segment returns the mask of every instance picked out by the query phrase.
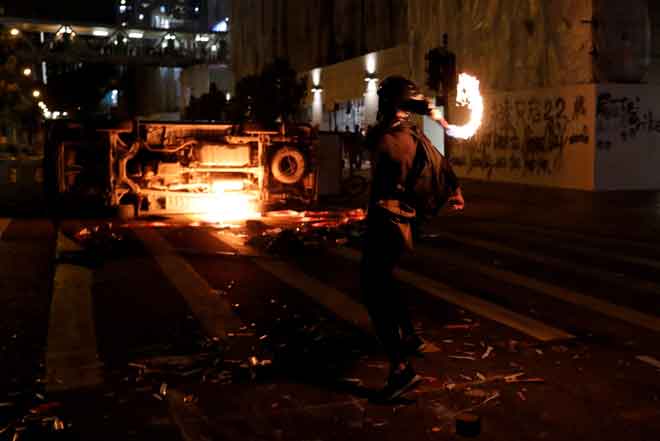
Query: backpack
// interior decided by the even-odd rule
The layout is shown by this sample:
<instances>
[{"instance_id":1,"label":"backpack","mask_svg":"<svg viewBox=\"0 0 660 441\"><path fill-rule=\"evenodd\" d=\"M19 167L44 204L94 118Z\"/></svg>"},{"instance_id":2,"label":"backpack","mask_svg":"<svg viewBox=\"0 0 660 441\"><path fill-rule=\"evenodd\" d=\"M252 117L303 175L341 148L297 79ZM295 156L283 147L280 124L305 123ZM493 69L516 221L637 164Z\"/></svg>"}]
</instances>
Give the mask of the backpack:
<instances>
[{"instance_id":1,"label":"backpack","mask_svg":"<svg viewBox=\"0 0 660 441\"><path fill-rule=\"evenodd\" d=\"M410 195L410 199L414 204L418 217L425 218L436 216L452 194L452 190L448 184L447 173L452 173L449 162L423 133L414 125L407 127L417 144L417 150L412 169L408 175L406 188Z\"/></svg>"}]
</instances>

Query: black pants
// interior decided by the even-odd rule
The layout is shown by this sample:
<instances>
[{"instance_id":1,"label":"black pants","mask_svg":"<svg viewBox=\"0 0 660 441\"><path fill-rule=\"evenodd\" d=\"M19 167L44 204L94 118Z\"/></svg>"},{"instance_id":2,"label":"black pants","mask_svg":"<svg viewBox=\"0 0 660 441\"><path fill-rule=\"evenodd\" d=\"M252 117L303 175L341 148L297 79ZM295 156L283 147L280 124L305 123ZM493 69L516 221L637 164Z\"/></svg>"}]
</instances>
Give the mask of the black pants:
<instances>
[{"instance_id":1,"label":"black pants","mask_svg":"<svg viewBox=\"0 0 660 441\"><path fill-rule=\"evenodd\" d=\"M408 307L398 286L395 282L393 275L393 270L404 252L403 241L396 227L384 216L370 211L367 222L368 226L363 251L361 266L361 284L364 302L376 331L394 368L406 360L402 344L402 337L414 335L414 328L409 313Z\"/></svg>"}]
</instances>

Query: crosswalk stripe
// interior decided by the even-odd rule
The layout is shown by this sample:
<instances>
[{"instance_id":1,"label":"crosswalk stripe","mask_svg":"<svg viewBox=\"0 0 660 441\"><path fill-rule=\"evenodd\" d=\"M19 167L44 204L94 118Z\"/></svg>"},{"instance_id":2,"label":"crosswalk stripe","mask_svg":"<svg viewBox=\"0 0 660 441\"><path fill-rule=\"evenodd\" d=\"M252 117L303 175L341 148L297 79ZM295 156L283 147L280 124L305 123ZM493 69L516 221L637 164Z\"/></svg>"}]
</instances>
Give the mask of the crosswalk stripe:
<instances>
[{"instance_id":1,"label":"crosswalk stripe","mask_svg":"<svg viewBox=\"0 0 660 441\"><path fill-rule=\"evenodd\" d=\"M237 332L245 325L236 315L227 301L221 297L212 294L213 289L202 276L201 277L190 264L177 255L169 243L155 230L148 228L135 228L134 231L136 235L145 245L160 267L164 275L182 295L193 313L197 317L208 336L226 339L228 332Z\"/></svg>"},{"instance_id":2,"label":"crosswalk stripe","mask_svg":"<svg viewBox=\"0 0 660 441\"><path fill-rule=\"evenodd\" d=\"M348 322L367 332L372 332L370 321L365 307L342 292L321 282L289 264L285 262L272 259L259 258L252 260L257 266L278 278L288 285L300 291ZM256 250L244 244L240 238L220 232L211 236L243 254L254 256L259 254Z\"/></svg>"},{"instance_id":3,"label":"crosswalk stripe","mask_svg":"<svg viewBox=\"0 0 660 441\"><path fill-rule=\"evenodd\" d=\"M629 277L619 277L608 272L574 262L567 262L558 258L546 256L529 251L522 251L493 241L477 239L466 238L456 234L448 233L437 233L435 237L441 238L474 247L487 249L488 250L521 258L543 264L551 265L564 270L579 274L587 275L627 289L631 289L656 295L660 295L660 286L647 282L636 280Z\"/></svg>"},{"instance_id":4,"label":"crosswalk stripe","mask_svg":"<svg viewBox=\"0 0 660 441\"><path fill-rule=\"evenodd\" d=\"M11 219L5 218L0 218L0 237L1 239L4 232L11 222Z\"/></svg>"},{"instance_id":5,"label":"crosswalk stripe","mask_svg":"<svg viewBox=\"0 0 660 441\"><path fill-rule=\"evenodd\" d=\"M589 235L576 232L540 226L525 225L498 221L494 222L485 221L481 219L470 223L472 224L494 229L504 228L509 230L520 231L522 230L530 232L563 239L571 238L573 239L617 247L629 247L647 250L653 252L658 252L658 245L649 244L648 242L641 242L637 240L627 239L618 239L597 235Z\"/></svg>"},{"instance_id":6,"label":"crosswalk stripe","mask_svg":"<svg viewBox=\"0 0 660 441\"><path fill-rule=\"evenodd\" d=\"M562 242L555 239L543 237L543 233L535 232L535 234L532 232L515 231L509 230L508 234L522 239L528 241L532 241L545 244L551 244L553 248L566 251L575 251L581 254L588 256L602 257L622 262L626 262L630 264L644 266L656 269L660 269L660 261L648 258L628 255L621 253L614 253L601 248L573 243L566 245ZM470 230L465 229L463 234L470 234ZM486 228L489 232L495 230Z\"/></svg>"},{"instance_id":7,"label":"crosswalk stripe","mask_svg":"<svg viewBox=\"0 0 660 441\"><path fill-rule=\"evenodd\" d=\"M433 296L466 309L476 314L510 327L542 341L564 340L574 338L572 334L545 324L537 320L522 315L481 299L453 289L432 279L397 267L395 274L397 279ZM344 248L331 251L336 254L354 262L358 262L361 256L358 252Z\"/></svg>"},{"instance_id":8,"label":"crosswalk stripe","mask_svg":"<svg viewBox=\"0 0 660 441\"><path fill-rule=\"evenodd\" d=\"M47 392L71 390L94 386L102 382L101 366L98 359L91 293L93 282L93 271L80 265L56 264L49 321L46 358ZM57 256L66 251L71 252L81 250L77 245L58 232L57 241Z\"/></svg>"},{"instance_id":9,"label":"crosswalk stripe","mask_svg":"<svg viewBox=\"0 0 660 441\"><path fill-rule=\"evenodd\" d=\"M660 332L660 318L639 312L633 309L617 305L574 291L540 281L536 279L506 270L492 268L471 259L457 256L445 257L437 250L426 247L418 246L415 254L428 258L443 259L467 268L471 270L508 283L526 288L557 299L595 311L604 315L655 331Z\"/></svg>"}]
</instances>

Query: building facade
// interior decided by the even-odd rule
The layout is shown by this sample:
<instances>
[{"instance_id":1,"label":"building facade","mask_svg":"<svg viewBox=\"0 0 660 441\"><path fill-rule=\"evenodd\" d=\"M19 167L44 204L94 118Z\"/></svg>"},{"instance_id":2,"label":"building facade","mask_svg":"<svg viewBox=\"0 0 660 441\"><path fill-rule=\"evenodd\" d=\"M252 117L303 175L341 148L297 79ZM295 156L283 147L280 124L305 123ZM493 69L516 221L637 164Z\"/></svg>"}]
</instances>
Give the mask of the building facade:
<instances>
[{"instance_id":1,"label":"building facade","mask_svg":"<svg viewBox=\"0 0 660 441\"><path fill-rule=\"evenodd\" d=\"M226 63L202 64L183 68L179 67L143 67L135 69L131 72L133 82L140 85L140 92L137 97L136 106L140 116L152 119L179 119L193 97L197 98L209 92L211 84L215 83L220 90L230 92L233 88L233 73ZM184 32L204 34L210 32L228 33L230 25L231 0L116 0L116 21L119 26L129 29L160 29L172 31L172 35L176 37L176 32Z\"/></svg>"},{"instance_id":2,"label":"building facade","mask_svg":"<svg viewBox=\"0 0 660 441\"><path fill-rule=\"evenodd\" d=\"M469 178L591 190L660 188L660 124L655 120L660 110L660 57L651 44L659 38L660 4L646 0L559 0L548 2L529 0L389 0L246 0L233 5L233 61L237 78L256 71L277 56L289 58L294 67L309 78L309 120L327 130L374 124L377 82L392 74L406 75L422 86L426 84L427 53L443 45L443 35L447 34L447 49L456 55L457 70L478 76L486 107L485 119L478 135L467 141L452 140L446 149L459 175ZM470 115L454 104L455 94L449 96L448 119L459 124ZM443 140L433 122L420 121L439 144ZM425 89L430 97L438 92Z\"/></svg>"}]
</instances>

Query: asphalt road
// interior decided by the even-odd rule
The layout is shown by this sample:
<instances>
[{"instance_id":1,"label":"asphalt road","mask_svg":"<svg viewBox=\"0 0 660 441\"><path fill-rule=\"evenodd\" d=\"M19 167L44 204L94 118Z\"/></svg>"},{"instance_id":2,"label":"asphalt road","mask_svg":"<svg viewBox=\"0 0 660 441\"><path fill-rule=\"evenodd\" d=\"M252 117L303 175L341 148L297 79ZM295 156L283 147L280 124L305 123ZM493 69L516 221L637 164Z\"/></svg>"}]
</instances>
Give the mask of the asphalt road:
<instances>
[{"instance_id":1,"label":"asphalt road","mask_svg":"<svg viewBox=\"0 0 660 441\"><path fill-rule=\"evenodd\" d=\"M216 226L185 217L140 220L124 224L95 220L67 220L58 225L40 219L7 219L0 222L0 265L2 289L0 436L11 438L18 428L20 439L123 439L222 440L456 439L455 418L466 411L481 418L481 440L660 440L660 246L651 203L643 213L635 204L626 215L605 217L609 204L596 202L561 211L544 210L531 198L526 210L519 209L526 195L517 194L517 204L477 198L462 216L445 216L428 225L414 255L405 258L396 276L406 294L419 330L433 345L414 365L425 378L423 386L392 405L372 399L388 373L384 358L359 299L357 229L328 228L297 237L273 230L329 220L328 215L268 217L248 225Z\"/></svg>"}]
</instances>

